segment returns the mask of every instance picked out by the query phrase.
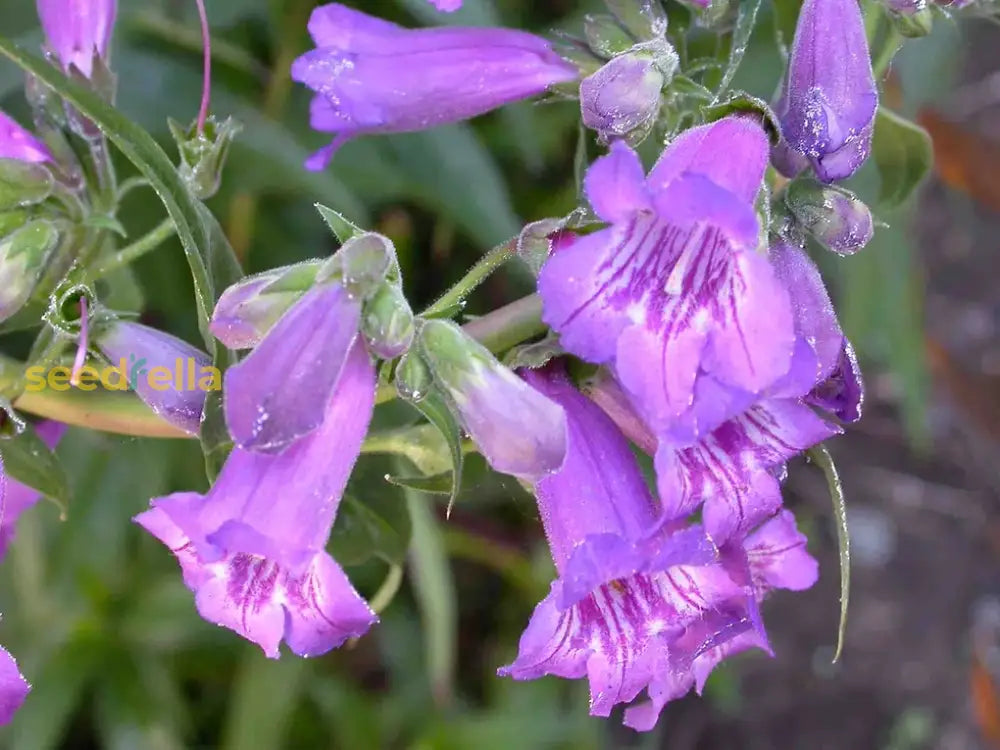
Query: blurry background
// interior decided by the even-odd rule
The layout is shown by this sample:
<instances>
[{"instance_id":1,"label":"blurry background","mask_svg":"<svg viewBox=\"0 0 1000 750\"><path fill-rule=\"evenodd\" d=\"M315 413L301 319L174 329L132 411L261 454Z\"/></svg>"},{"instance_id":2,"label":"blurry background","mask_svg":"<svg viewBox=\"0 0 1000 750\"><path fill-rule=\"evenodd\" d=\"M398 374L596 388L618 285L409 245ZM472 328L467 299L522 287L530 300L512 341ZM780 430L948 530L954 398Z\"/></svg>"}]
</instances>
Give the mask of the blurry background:
<instances>
[{"instance_id":1,"label":"blurry background","mask_svg":"<svg viewBox=\"0 0 1000 750\"><path fill-rule=\"evenodd\" d=\"M49 503L25 514L0 573L0 640L16 655L35 689L0 743L19 750L54 748L343 748L496 749L575 748L1000 748L1000 472L1000 342L998 338L1000 211L1000 73L1000 29L986 20L958 22L939 17L931 37L909 42L890 70L885 99L895 110L924 123L934 135L938 170L916 200L892 209L873 166L853 182L884 224L869 247L854 258L819 257L865 365L869 396L864 421L832 444L847 489L855 563L846 651L841 665L830 664L837 623L839 576L828 496L820 473L800 462L791 469L787 497L821 562L821 582L808 593L773 596L764 609L777 658L751 652L718 669L701 700L692 696L666 708L657 733L641 736L587 716L587 686L554 679L519 684L493 676L514 655L518 638L552 573L533 502L515 483L489 478L475 456L451 522L436 501L386 485L382 476L399 468L365 457L349 491L355 502L339 518L332 549L365 595L374 593L413 535L420 553L409 561L407 580L373 632L357 643L316 659L267 661L256 647L199 619L169 552L128 521L156 494L204 487L201 455L196 444L122 439L72 429L59 450L75 482L66 522ZM229 160L222 191L210 202L249 271L331 253L333 242L310 204L321 200L395 240L414 307L429 301L491 246L510 237L527 220L564 214L575 206L574 157L578 116L574 103L521 104L464 125L404 136L361 139L345 147L322 175L301 170L303 158L326 141L307 127L307 95L287 80L289 62L309 46L304 24L315 3L300 0L209 0L215 51L214 113L234 116L246 126ZM200 40L193 3L180 0L122 0L112 65L119 75L119 107L166 142L168 115L188 123L197 111L200 86ZM353 5L405 23L499 24L539 31L581 29L582 17L601 4L568 0L467 0L461 13L440 16L423 0L382 0ZM165 245L116 279L113 304L196 341L188 270L177 245ZM736 85L769 99L782 69L767 1ZM482 312L526 292L528 279L513 269L497 275L471 301L469 313ZM4 32L36 47L41 38L31 2L0 0ZM134 237L160 221L162 206L148 191L131 194L121 216ZM7 62L0 65L0 106L27 122L20 71Z\"/></svg>"}]
</instances>

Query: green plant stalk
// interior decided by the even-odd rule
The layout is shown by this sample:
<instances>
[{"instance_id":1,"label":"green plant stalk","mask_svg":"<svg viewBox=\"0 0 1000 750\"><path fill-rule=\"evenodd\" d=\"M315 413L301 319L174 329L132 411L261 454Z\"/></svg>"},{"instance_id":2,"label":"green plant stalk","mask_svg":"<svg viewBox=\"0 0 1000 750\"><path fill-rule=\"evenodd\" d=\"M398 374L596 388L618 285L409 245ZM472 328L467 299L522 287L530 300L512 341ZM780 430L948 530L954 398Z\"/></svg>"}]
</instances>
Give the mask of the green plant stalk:
<instances>
[{"instance_id":1,"label":"green plant stalk","mask_svg":"<svg viewBox=\"0 0 1000 750\"><path fill-rule=\"evenodd\" d=\"M509 260L515 257L518 237L514 237L489 251L452 287L420 314L426 317L431 317L445 312L451 308L462 304L469 294L487 279L494 272Z\"/></svg>"},{"instance_id":2,"label":"green plant stalk","mask_svg":"<svg viewBox=\"0 0 1000 750\"><path fill-rule=\"evenodd\" d=\"M131 263L143 255L153 250L176 233L175 225L171 219L167 218L145 235L102 261L92 270L88 274L91 280L99 279L120 268Z\"/></svg>"},{"instance_id":3,"label":"green plant stalk","mask_svg":"<svg viewBox=\"0 0 1000 750\"><path fill-rule=\"evenodd\" d=\"M821 444L808 451L808 456L824 473L830 493L836 522L839 552L841 581L840 604L840 615L837 645L832 661L836 663L840 658L844 643L850 591L850 542L845 499L841 482L834 461L825 445Z\"/></svg>"}]
</instances>

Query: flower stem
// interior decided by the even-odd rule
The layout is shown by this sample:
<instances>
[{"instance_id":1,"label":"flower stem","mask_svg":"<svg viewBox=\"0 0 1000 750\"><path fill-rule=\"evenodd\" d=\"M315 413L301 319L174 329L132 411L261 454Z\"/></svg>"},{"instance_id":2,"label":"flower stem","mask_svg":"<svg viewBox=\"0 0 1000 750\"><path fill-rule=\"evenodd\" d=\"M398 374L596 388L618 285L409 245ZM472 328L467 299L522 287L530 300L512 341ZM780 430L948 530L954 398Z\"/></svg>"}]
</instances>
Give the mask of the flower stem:
<instances>
[{"instance_id":1,"label":"flower stem","mask_svg":"<svg viewBox=\"0 0 1000 750\"><path fill-rule=\"evenodd\" d=\"M515 256L517 240L516 236L489 251L452 287L421 314L426 317L430 317L441 314L456 306L461 305L469 294L505 263Z\"/></svg>"},{"instance_id":2,"label":"flower stem","mask_svg":"<svg viewBox=\"0 0 1000 750\"><path fill-rule=\"evenodd\" d=\"M197 122L197 133L202 136L208 115L210 104L211 80L211 38L206 8L203 0L196 0L202 32L203 58L203 82L201 102Z\"/></svg>"},{"instance_id":3,"label":"flower stem","mask_svg":"<svg viewBox=\"0 0 1000 750\"><path fill-rule=\"evenodd\" d=\"M123 266L127 265L158 246L174 234L176 230L172 219L167 218L145 235L106 259L90 272L91 279L101 278Z\"/></svg>"}]
</instances>

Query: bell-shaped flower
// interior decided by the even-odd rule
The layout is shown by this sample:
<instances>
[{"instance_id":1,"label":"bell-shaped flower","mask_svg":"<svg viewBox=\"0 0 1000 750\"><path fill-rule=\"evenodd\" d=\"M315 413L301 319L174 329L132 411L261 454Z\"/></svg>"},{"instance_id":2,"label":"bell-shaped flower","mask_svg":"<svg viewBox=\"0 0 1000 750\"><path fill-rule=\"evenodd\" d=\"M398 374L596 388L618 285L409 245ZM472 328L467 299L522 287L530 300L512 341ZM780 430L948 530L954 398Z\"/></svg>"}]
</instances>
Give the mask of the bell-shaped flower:
<instances>
[{"instance_id":1,"label":"bell-shaped flower","mask_svg":"<svg viewBox=\"0 0 1000 750\"><path fill-rule=\"evenodd\" d=\"M207 391L221 389L219 372L213 368L208 355L185 342L161 331L133 322L117 320L111 323L95 337L95 346L117 369L116 382L109 385L123 390L129 388L137 393L141 400L163 419L191 435L199 432Z\"/></svg>"},{"instance_id":2,"label":"bell-shaped flower","mask_svg":"<svg viewBox=\"0 0 1000 750\"><path fill-rule=\"evenodd\" d=\"M806 549L806 537L797 530L794 516L785 509L769 519L741 542L724 551L724 555L731 557L747 572L747 579L739 581L750 590L758 606L773 589L784 589L798 591L810 588L818 578L818 565ZM650 701L627 708L624 724L640 731L648 731L654 727L665 704L684 695L693 687L700 695L710 673L724 659L750 648L758 648L770 653L770 648L760 629L745 629L733 637L698 653L686 671L665 672L654 677L649 686Z\"/></svg>"},{"instance_id":3,"label":"bell-shaped flower","mask_svg":"<svg viewBox=\"0 0 1000 750\"><path fill-rule=\"evenodd\" d=\"M36 503L42 495L38 491L19 482L8 476L3 476L0 469L0 482L6 482L5 491L2 495L2 504L0 504L0 559L2 559L15 535L17 522L21 514ZM50 449L54 449L64 433L67 426L59 422L45 420L35 427L38 435Z\"/></svg>"},{"instance_id":4,"label":"bell-shaped flower","mask_svg":"<svg viewBox=\"0 0 1000 750\"><path fill-rule=\"evenodd\" d=\"M787 373L794 343L791 302L767 258L758 252L758 225L754 204L767 162L768 144L761 125L748 117L731 117L686 132L667 148L647 178L636 154L621 142L614 143L610 154L591 165L584 183L591 206L610 226L553 253L538 278L545 322L558 332L564 349L590 362L609 365L656 434L678 433L689 437L705 433L746 404L720 404L715 394L725 388L756 395Z\"/></svg>"},{"instance_id":5,"label":"bell-shaped flower","mask_svg":"<svg viewBox=\"0 0 1000 750\"><path fill-rule=\"evenodd\" d=\"M603 412L578 392L558 368L524 372L527 382L565 409L569 430L566 462L559 471L534 484L540 513L558 575L548 596L538 605L522 637L516 660L498 674L531 680L545 675L589 679L591 715L607 716L616 704L629 702L665 674L687 673L697 655L757 625L745 587L733 581L719 561L718 552L699 526L664 525L627 440Z\"/></svg>"},{"instance_id":6,"label":"bell-shaped flower","mask_svg":"<svg viewBox=\"0 0 1000 750\"><path fill-rule=\"evenodd\" d=\"M94 57L106 58L115 21L117 6L116 0L37 0L37 9L49 48L67 71L73 66L88 78L92 77Z\"/></svg>"},{"instance_id":7,"label":"bell-shaped flower","mask_svg":"<svg viewBox=\"0 0 1000 750\"><path fill-rule=\"evenodd\" d=\"M597 132L602 142L607 143L618 138L642 139L653 125L660 111L662 88L671 78L677 67L677 54L664 42L659 59L643 51L630 52L615 57L580 83L580 99L583 124Z\"/></svg>"},{"instance_id":8,"label":"bell-shaped flower","mask_svg":"<svg viewBox=\"0 0 1000 750\"><path fill-rule=\"evenodd\" d=\"M0 112L0 158L36 163L47 162L53 160L50 151L42 142L5 113Z\"/></svg>"},{"instance_id":9,"label":"bell-shaped flower","mask_svg":"<svg viewBox=\"0 0 1000 750\"><path fill-rule=\"evenodd\" d=\"M668 439L660 440L655 457L658 490L666 515L672 518L683 517L702 507L702 519L710 536L719 544L746 533L781 508L780 480L787 462L802 451L842 431L836 423L819 415L811 406L811 394L835 377L848 346L817 268L801 250L784 242L771 247L770 255L780 281L789 291L795 312L796 347L789 371L743 411L691 444L679 444ZM839 396L827 385L831 414L848 413L847 397Z\"/></svg>"},{"instance_id":10,"label":"bell-shaped flower","mask_svg":"<svg viewBox=\"0 0 1000 750\"><path fill-rule=\"evenodd\" d=\"M524 32L503 29L445 27L410 30L335 3L314 9L308 27L317 48L302 55L292 64L291 77L316 92L311 108L311 124L314 129L337 134L331 144L311 157L305 166L311 169L324 169L338 146L360 134L416 131L474 117L511 102L542 94L552 85L576 79L577 69L557 55L546 40Z\"/></svg>"},{"instance_id":11,"label":"bell-shaped flower","mask_svg":"<svg viewBox=\"0 0 1000 750\"><path fill-rule=\"evenodd\" d=\"M866 160L870 150L878 99L861 8L856 0L805 0L800 11L789 60L786 88L776 108L785 145L808 159L820 180L827 182L844 179L853 174ZM777 160L777 167L788 166L787 160Z\"/></svg>"},{"instance_id":12,"label":"bell-shaped flower","mask_svg":"<svg viewBox=\"0 0 1000 750\"><path fill-rule=\"evenodd\" d=\"M21 673L13 656L4 648L0 646L0 725L4 725L9 723L26 698L31 688Z\"/></svg>"},{"instance_id":13,"label":"bell-shaped flower","mask_svg":"<svg viewBox=\"0 0 1000 750\"><path fill-rule=\"evenodd\" d=\"M358 337L363 315L370 307L370 300L377 296L394 261L394 250L388 239L370 232L347 241L315 277L315 285L296 299L259 340L251 353L240 363L230 368L225 375L224 404L227 425L236 444L246 450L277 453L317 429L323 420L324 407L337 387L348 354ZM225 342L244 344L254 340L266 327L259 305L245 300L261 294L253 279L224 292L214 313L211 329ZM264 317L274 314L269 309Z\"/></svg>"},{"instance_id":14,"label":"bell-shaped flower","mask_svg":"<svg viewBox=\"0 0 1000 750\"><path fill-rule=\"evenodd\" d=\"M410 368L426 369L434 387L439 390L489 464L497 471L534 481L559 469L563 464L566 452L566 417L561 407L516 376L512 371L500 364L490 352L450 321L430 320L421 324L414 349L408 356L403 372ZM421 398L419 393L414 396L410 387L410 400ZM398 383L404 392L408 389Z\"/></svg>"},{"instance_id":15,"label":"bell-shaped flower","mask_svg":"<svg viewBox=\"0 0 1000 750\"><path fill-rule=\"evenodd\" d=\"M350 348L333 395L322 409L322 425L277 456L234 449L207 496L184 492L152 500L152 508L134 519L173 551L181 566L186 585L194 592L197 609L206 620L229 628L261 646L267 656L277 658L282 638L294 653L305 656L321 654L366 631L377 618L350 583L340 566L325 550L340 501L365 436L374 406L376 371L360 341Z\"/></svg>"}]
</instances>

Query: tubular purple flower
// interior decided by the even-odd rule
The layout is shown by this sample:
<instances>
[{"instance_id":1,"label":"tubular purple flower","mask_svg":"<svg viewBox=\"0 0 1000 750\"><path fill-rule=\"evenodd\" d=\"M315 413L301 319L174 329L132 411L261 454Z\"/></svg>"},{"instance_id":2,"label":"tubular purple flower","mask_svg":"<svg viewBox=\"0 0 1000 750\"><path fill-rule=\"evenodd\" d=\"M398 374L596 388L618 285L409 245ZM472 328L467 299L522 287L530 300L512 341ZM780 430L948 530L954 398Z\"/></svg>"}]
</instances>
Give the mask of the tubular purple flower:
<instances>
[{"instance_id":1,"label":"tubular purple flower","mask_svg":"<svg viewBox=\"0 0 1000 750\"><path fill-rule=\"evenodd\" d=\"M19 670L16 662L12 655L4 648L0 646L0 725L5 725L9 723L26 698L31 688Z\"/></svg>"},{"instance_id":2,"label":"tubular purple flower","mask_svg":"<svg viewBox=\"0 0 1000 750\"><path fill-rule=\"evenodd\" d=\"M52 157L47 146L5 113L0 112L0 158L36 163L51 161Z\"/></svg>"},{"instance_id":3,"label":"tubular purple flower","mask_svg":"<svg viewBox=\"0 0 1000 750\"><path fill-rule=\"evenodd\" d=\"M186 584L194 593L198 611L206 620L229 628L261 646L267 656L277 658L282 638L294 653L304 656L321 654L367 631L377 618L352 586L341 568L325 549L344 489L357 458L372 415L376 380L374 366L360 341L352 346L318 429L276 456L234 449L212 489L204 496L187 492L152 500L152 508L134 519L173 551L181 566Z\"/></svg>"},{"instance_id":4,"label":"tubular purple flower","mask_svg":"<svg viewBox=\"0 0 1000 750\"><path fill-rule=\"evenodd\" d=\"M118 320L109 325L95 340L96 347L119 371L118 376L158 415L173 425L191 434L198 434L207 391L219 389L218 373L211 368L212 362L208 355L185 342L168 334L140 324Z\"/></svg>"},{"instance_id":5,"label":"tubular purple flower","mask_svg":"<svg viewBox=\"0 0 1000 750\"><path fill-rule=\"evenodd\" d=\"M423 323L418 334L420 353L431 373L435 384L444 394L465 428L491 466L497 471L534 481L559 469L563 464L566 452L566 419L562 408L502 366L490 352L469 337L451 321L430 320Z\"/></svg>"},{"instance_id":6,"label":"tubular purple flower","mask_svg":"<svg viewBox=\"0 0 1000 750\"><path fill-rule=\"evenodd\" d=\"M576 68L555 54L546 40L514 30L447 27L409 30L336 3L314 9L308 27L317 48L299 57L291 67L292 78L316 92L311 109L312 128L337 134L331 145L314 154L305 165L311 169L324 169L338 146L355 136L371 133L410 132L474 117L503 105L540 94L553 85L577 78Z\"/></svg>"},{"instance_id":7,"label":"tubular purple flower","mask_svg":"<svg viewBox=\"0 0 1000 750\"><path fill-rule=\"evenodd\" d=\"M861 10L856 0L805 0L801 9L790 55L786 91L777 109L783 137L787 146L808 158L820 179L825 182L848 178L861 166L869 154L878 100Z\"/></svg>"},{"instance_id":8,"label":"tubular purple flower","mask_svg":"<svg viewBox=\"0 0 1000 750\"><path fill-rule=\"evenodd\" d=\"M654 60L641 54L627 53L614 58L594 73L580 81L580 99L583 124L598 132L600 139L605 143L637 133L644 135L655 121L660 109L661 91L666 79Z\"/></svg>"},{"instance_id":9,"label":"tubular purple flower","mask_svg":"<svg viewBox=\"0 0 1000 750\"><path fill-rule=\"evenodd\" d=\"M717 551L699 527L682 528L663 526L629 445L613 423L593 404L576 391L565 375L551 366L543 371L526 371L522 376L535 388L563 407L568 419L569 433L566 462L560 471L535 483L535 492L558 576L546 598L538 605L520 641L517 659L498 674L531 680L548 674L569 678L587 677L591 688L591 715L607 716L615 704L629 702L664 674L686 673L698 654L754 627L745 589L734 582L718 561Z\"/></svg>"},{"instance_id":10,"label":"tubular purple flower","mask_svg":"<svg viewBox=\"0 0 1000 750\"><path fill-rule=\"evenodd\" d=\"M748 118L731 117L686 132L668 147L647 178L635 153L620 141L613 144L610 154L594 163L586 175L585 187L592 207L610 226L553 253L538 277L545 322L558 332L564 349L592 363L608 364L657 434L676 433L690 438L705 433L745 406L745 401L722 408L716 394L725 388L756 395L785 374L790 364L794 338L791 302L767 258L757 252L758 224L753 205L766 167L768 144L760 124Z\"/></svg>"},{"instance_id":11,"label":"tubular purple flower","mask_svg":"<svg viewBox=\"0 0 1000 750\"><path fill-rule=\"evenodd\" d=\"M739 544L723 552L734 559L750 575L743 582L758 606L773 589L803 590L810 588L818 578L818 565L806 550L806 538L796 528L794 517L789 511L782 511L764 523ZM770 654L771 649L761 629L745 629L733 637L698 653L687 670L657 675L649 685L650 702L630 707L626 710L624 724L640 731L648 731L654 727L665 703L685 695L693 686L700 695L710 673L723 659L751 648L759 648Z\"/></svg>"},{"instance_id":12,"label":"tubular purple flower","mask_svg":"<svg viewBox=\"0 0 1000 750\"><path fill-rule=\"evenodd\" d=\"M0 514L0 560L5 555L8 547L15 535L17 520L23 512L34 505L42 495L38 491L8 477L1 477L0 481L6 482L6 490L2 497L2 514ZM36 426L37 433L50 449L54 449L65 431L66 425L58 422L46 420Z\"/></svg>"},{"instance_id":13,"label":"tubular purple flower","mask_svg":"<svg viewBox=\"0 0 1000 750\"><path fill-rule=\"evenodd\" d=\"M88 79L92 75L94 57L106 58L116 16L116 0L37 0L38 14L50 48L66 70L75 67Z\"/></svg>"}]
</instances>

